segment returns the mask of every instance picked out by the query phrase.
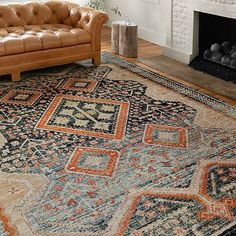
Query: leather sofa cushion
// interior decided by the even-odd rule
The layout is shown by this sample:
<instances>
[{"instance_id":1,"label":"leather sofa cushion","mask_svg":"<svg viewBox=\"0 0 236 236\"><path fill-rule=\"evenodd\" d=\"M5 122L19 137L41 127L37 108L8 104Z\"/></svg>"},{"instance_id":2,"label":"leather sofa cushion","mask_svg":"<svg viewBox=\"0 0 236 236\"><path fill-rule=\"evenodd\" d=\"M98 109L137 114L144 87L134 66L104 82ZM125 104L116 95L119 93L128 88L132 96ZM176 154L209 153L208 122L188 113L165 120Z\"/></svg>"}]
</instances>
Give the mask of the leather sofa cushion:
<instances>
[{"instance_id":1,"label":"leather sofa cushion","mask_svg":"<svg viewBox=\"0 0 236 236\"><path fill-rule=\"evenodd\" d=\"M0 28L10 27L15 26L34 25L53 24L64 24L69 25L77 28L82 17L78 7L78 4L74 4L69 2L57 1L39 2L33 1L35 2L29 2L24 4L12 3L0 5Z\"/></svg>"},{"instance_id":2,"label":"leather sofa cushion","mask_svg":"<svg viewBox=\"0 0 236 236\"><path fill-rule=\"evenodd\" d=\"M0 28L0 56L9 55L18 53L22 53L31 51L56 48L76 45L90 43L91 41L91 36L86 30L79 28L74 28L70 26L62 24L44 24L42 25L29 25L14 27Z\"/></svg>"}]
</instances>

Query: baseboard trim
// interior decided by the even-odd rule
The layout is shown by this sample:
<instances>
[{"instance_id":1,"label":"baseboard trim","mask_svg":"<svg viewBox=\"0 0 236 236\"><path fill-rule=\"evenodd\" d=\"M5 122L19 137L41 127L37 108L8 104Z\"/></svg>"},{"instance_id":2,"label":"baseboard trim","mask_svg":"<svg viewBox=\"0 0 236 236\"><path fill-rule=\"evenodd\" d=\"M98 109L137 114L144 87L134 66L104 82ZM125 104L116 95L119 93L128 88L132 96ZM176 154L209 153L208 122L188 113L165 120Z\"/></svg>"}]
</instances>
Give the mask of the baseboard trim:
<instances>
[{"instance_id":1,"label":"baseboard trim","mask_svg":"<svg viewBox=\"0 0 236 236\"><path fill-rule=\"evenodd\" d=\"M191 60L191 54L189 54L179 50L167 47L164 46L163 49L163 54L166 56L181 62L187 64L189 64Z\"/></svg>"},{"instance_id":2,"label":"baseboard trim","mask_svg":"<svg viewBox=\"0 0 236 236\"><path fill-rule=\"evenodd\" d=\"M161 46L165 45L166 37L165 35L154 31L144 27L139 27L138 30L139 32L139 36L140 38L155 44L157 44Z\"/></svg>"}]
</instances>

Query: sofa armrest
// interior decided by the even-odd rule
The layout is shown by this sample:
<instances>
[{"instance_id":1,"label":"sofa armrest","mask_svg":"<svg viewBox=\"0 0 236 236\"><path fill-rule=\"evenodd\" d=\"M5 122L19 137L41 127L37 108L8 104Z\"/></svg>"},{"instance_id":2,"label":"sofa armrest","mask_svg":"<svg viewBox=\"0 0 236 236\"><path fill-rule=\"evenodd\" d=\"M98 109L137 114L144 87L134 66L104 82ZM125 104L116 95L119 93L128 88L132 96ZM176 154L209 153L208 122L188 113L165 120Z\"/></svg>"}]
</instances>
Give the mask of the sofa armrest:
<instances>
[{"instance_id":1,"label":"sofa armrest","mask_svg":"<svg viewBox=\"0 0 236 236\"><path fill-rule=\"evenodd\" d=\"M79 10L81 17L78 24L78 27L82 28L89 32L91 36L92 40L92 44L93 50L98 51L100 50L101 46L101 30L103 25L108 22L109 19L107 14L100 11L95 10L89 7L80 7Z\"/></svg>"}]
</instances>

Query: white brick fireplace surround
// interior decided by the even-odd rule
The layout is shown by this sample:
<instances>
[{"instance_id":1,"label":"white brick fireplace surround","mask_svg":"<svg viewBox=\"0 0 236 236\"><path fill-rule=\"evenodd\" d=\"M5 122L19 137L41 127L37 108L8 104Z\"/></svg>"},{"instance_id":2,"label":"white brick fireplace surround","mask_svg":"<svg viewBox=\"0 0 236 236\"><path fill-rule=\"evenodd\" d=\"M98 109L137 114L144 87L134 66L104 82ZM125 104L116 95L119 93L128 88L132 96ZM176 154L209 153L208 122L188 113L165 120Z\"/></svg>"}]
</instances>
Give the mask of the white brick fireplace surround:
<instances>
[{"instance_id":1,"label":"white brick fireplace surround","mask_svg":"<svg viewBox=\"0 0 236 236\"><path fill-rule=\"evenodd\" d=\"M194 57L198 55L198 36L199 12L202 12L230 18L236 18L236 0L166 0L166 7L169 9L165 12L170 12L167 17L166 44L164 47L164 55L185 63L189 63Z\"/></svg>"}]
</instances>

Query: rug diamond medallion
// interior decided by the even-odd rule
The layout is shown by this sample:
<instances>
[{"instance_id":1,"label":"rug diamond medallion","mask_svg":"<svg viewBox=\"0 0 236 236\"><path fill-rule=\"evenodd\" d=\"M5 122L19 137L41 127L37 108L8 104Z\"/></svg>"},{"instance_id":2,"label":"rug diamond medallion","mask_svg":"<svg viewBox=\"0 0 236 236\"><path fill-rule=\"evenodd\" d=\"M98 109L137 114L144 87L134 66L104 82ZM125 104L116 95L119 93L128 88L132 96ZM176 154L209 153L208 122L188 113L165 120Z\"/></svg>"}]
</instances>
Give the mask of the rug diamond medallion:
<instances>
[{"instance_id":1,"label":"rug diamond medallion","mask_svg":"<svg viewBox=\"0 0 236 236\"><path fill-rule=\"evenodd\" d=\"M41 119L40 120L35 128L68 133L92 136L95 137L113 139L117 139L119 140L123 138L125 132L127 117L129 106L128 102L117 101L104 99L90 98L80 97L76 96L62 95L57 95L51 103Z\"/></svg>"},{"instance_id":2,"label":"rug diamond medallion","mask_svg":"<svg viewBox=\"0 0 236 236\"><path fill-rule=\"evenodd\" d=\"M78 147L74 152L66 168L67 171L74 173L78 173L95 175L105 177L112 177L114 172L115 166L116 166L119 155L118 151L113 150L99 149L82 147Z\"/></svg>"},{"instance_id":3,"label":"rug diamond medallion","mask_svg":"<svg viewBox=\"0 0 236 236\"><path fill-rule=\"evenodd\" d=\"M38 91L22 90L16 89L12 89L14 90L9 91L4 97L0 99L0 102L8 104L23 105L30 106L32 105L38 100L42 93Z\"/></svg>"},{"instance_id":4,"label":"rug diamond medallion","mask_svg":"<svg viewBox=\"0 0 236 236\"><path fill-rule=\"evenodd\" d=\"M169 147L182 148L186 148L187 144L187 134L186 129L179 127L170 126L160 125L147 124L145 133L144 138L144 142L148 144L164 146Z\"/></svg>"},{"instance_id":5,"label":"rug diamond medallion","mask_svg":"<svg viewBox=\"0 0 236 236\"><path fill-rule=\"evenodd\" d=\"M77 91L84 92L92 92L96 87L98 83L99 82L93 79L83 79L73 78L69 78L64 85L63 88L67 90Z\"/></svg>"}]
</instances>

